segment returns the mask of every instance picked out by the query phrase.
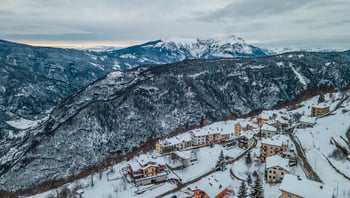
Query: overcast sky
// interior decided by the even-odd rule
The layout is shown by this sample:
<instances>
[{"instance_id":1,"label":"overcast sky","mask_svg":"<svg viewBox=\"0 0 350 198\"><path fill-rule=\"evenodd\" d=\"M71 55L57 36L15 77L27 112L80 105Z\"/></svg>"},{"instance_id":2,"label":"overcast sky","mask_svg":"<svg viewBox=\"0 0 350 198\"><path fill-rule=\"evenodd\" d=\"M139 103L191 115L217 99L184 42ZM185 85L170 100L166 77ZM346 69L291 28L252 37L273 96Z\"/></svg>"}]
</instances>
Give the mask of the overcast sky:
<instances>
[{"instance_id":1,"label":"overcast sky","mask_svg":"<svg viewBox=\"0 0 350 198\"><path fill-rule=\"evenodd\" d=\"M101 44L128 45L161 38L174 37L192 38L197 37L203 38L229 35L233 34L251 42L285 43L305 41L315 45L322 41L327 41L331 47L341 44L346 45L350 44L350 0L344 0L123 0L0 0L0 39L31 43L73 45L91 44L96 45Z\"/></svg>"}]
</instances>

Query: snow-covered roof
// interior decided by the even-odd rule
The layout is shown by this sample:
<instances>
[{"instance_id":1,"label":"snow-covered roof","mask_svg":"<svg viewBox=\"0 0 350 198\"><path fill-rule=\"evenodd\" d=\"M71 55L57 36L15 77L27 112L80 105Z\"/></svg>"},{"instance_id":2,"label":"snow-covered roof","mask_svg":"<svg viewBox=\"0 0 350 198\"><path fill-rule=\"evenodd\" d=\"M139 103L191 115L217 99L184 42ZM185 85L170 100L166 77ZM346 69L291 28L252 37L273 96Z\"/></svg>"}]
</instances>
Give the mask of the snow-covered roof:
<instances>
[{"instance_id":1,"label":"snow-covered roof","mask_svg":"<svg viewBox=\"0 0 350 198\"><path fill-rule=\"evenodd\" d=\"M78 194L80 194L84 193L84 190L83 189L79 189L75 192Z\"/></svg>"},{"instance_id":2,"label":"snow-covered roof","mask_svg":"<svg viewBox=\"0 0 350 198\"><path fill-rule=\"evenodd\" d=\"M275 131L277 131L277 129L275 127L265 124L261 127L261 130Z\"/></svg>"},{"instance_id":3,"label":"snow-covered roof","mask_svg":"<svg viewBox=\"0 0 350 198\"><path fill-rule=\"evenodd\" d=\"M282 123L288 123L289 118L290 120L289 114L288 116L282 115L284 116L278 116L276 119L276 121L278 121Z\"/></svg>"},{"instance_id":4,"label":"snow-covered roof","mask_svg":"<svg viewBox=\"0 0 350 198\"><path fill-rule=\"evenodd\" d=\"M134 161L129 162L129 164L132 168L134 170L140 169L142 167L146 165L150 162L154 162L155 164L164 165L165 165L165 163L162 159L158 158L153 158L149 155L143 154L139 156L134 159ZM139 165L136 165L137 164Z\"/></svg>"},{"instance_id":5,"label":"snow-covered roof","mask_svg":"<svg viewBox=\"0 0 350 198\"><path fill-rule=\"evenodd\" d=\"M192 151L175 151L174 153L179 157L183 159L191 159L191 156L190 152Z\"/></svg>"},{"instance_id":6,"label":"snow-covered roof","mask_svg":"<svg viewBox=\"0 0 350 198\"><path fill-rule=\"evenodd\" d=\"M283 168L283 169L288 171L288 172L290 171L288 163L288 159L283 158L277 155L272 156L268 157L266 159L266 169L274 167L278 167L276 166Z\"/></svg>"},{"instance_id":7,"label":"snow-covered roof","mask_svg":"<svg viewBox=\"0 0 350 198\"><path fill-rule=\"evenodd\" d=\"M249 130L250 131L243 131L240 133L240 137L246 137L248 139L252 139L253 138L255 133L253 131Z\"/></svg>"},{"instance_id":8,"label":"snow-covered roof","mask_svg":"<svg viewBox=\"0 0 350 198\"><path fill-rule=\"evenodd\" d=\"M273 116L273 114L276 112L272 111L264 111L258 116L261 118L268 119Z\"/></svg>"},{"instance_id":9,"label":"snow-covered roof","mask_svg":"<svg viewBox=\"0 0 350 198\"><path fill-rule=\"evenodd\" d=\"M208 178L201 179L197 184L197 189L204 191L209 197L214 197L218 195L220 193L226 188L220 181L220 179L212 177L208 177ZM220 187L221 184L221 189Z\"/></svg>"},{"instance_id":10,"label":"snow-covered roof","mask_svg":"<svg viewBox=\"0 0 350 198\"><path fill-rule=\"evenodd\" d=\"M247 120L241 120L236 124L238 124L243 127L245 127L249 125L252 126L252 122L251 122Z\"/></svg>"},{"instance_id":11,"label":"snow-covered roof","mask_svg":"<svg viewBox=\"0 0 350 198\"><path fill-rule=\"evenodd\" d=\"M281 146L288 143L289 141L290 140L286 137L281 135L277 135L272 138L263 138L261 141L262 144L265 144L277 146Z\"/></svg>"},{"instance_id":12,"label":"snow-covered roof","mask_svg":"<svg viewBox=\"0 0 350 198\"><path fill-rule=\"evenodd\" d=\"M288 192L299 196L308 198L309 197L332 198L334 189L321 183L310 180L293 175L288 174L286 175L285 175L281 184L279 188L282 191Z\"/></svg>"},{"instance_id":13,"label":"snow-covered roof","mask_svg":"<svg viewBox=\"0 0 350 198\"><path fill-rule=\"evenodd\" d=\"M233 128L235 123L237 123L234 121L223 121L219 122L216 122L199 129L195 129L191 131L196 136L203 136L213 134L229 134L233 132Z\"/></svg>"},{"instance_id":14,"label":"snow-covered roof","mask_svg":"<svg viewBox=\"0 0 350 198\"><path fill-rule=\"evenodd\" d=\"M196 129L192 131L193 135L196 136L204 136L209 135L216 134L219 132L211 130Z\"/></svg>"},{"instance_id":15,"label":"snow-covered roof","mask_svg":"<svg viewBox=\"0 0 350 198\"><path fill-rule=\"evenodd\" d=\"M163 146L170 146L174 145L179 144L185 141L191 141L191 134L189 133L185 133L169 138L167 138L163 140L159 140L159 144Z\"/></svg>"},{"instance_id":16,"label":"snow-covered roof","mask_svg":"<svg viewBox=\"0 0 350 198\"><path fill-rule=\"evenodd\" d=\"M324 108L329 107L329 105L325 103L320 103L322 104L312 105L312 107L319 108Z\"/></svg>"},{"instance_id":17,"label":"snow-covered roof","mask_svg":"<svg viewBox=\"0 0 350 198\"><path fill-rule=\"evenodd\" d=\"M135 161L130 161L128 164L131 168L134 172L135 171L141 169L141 166L138 162L134 160Z\"/></svg>"},{"instance_id":18,"label":"snow-covered roof","mask_svg":"<svg viewBox=\"0 0 350 198\"><path fill-rule=\"evenodd\" d=\"M316 118L315 117L311 117L303 116L300 118L300 122L309 123L315 124L316 122Z\"/></svg>"}]
</instances>

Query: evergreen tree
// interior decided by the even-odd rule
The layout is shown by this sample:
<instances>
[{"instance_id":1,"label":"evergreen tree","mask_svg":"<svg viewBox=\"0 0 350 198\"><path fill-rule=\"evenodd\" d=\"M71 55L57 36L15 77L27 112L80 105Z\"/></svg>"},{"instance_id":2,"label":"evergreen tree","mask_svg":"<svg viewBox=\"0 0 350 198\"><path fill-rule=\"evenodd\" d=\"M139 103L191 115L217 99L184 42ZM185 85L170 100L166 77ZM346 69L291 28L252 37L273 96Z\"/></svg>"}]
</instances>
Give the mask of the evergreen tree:
<instances>
[{"instance_id":1,"label":"evergreen tree","mask_svg":"<svg viewBox=\"0 0 350 198\"><path fill-rule=\"evenodd\" d=\"M218 160L216 166L217 170L219 170L224 171L226 168L225 164L223 151L221 149L221 152Z\"/></svg>"},{"instance_id":2,"label":"evergreen tree","mask_svg":"<svg viewBox=\"0 0 350 198\"><path fill-rule=\"evenodd\" d=\"M203 127L205 123L206 119L205 116L201 116L200 125L200 127Z\"/></svg>"},{"instance_id":3,"label":"evergreen tree","mask_svg":"<svg viewBox=\"0 0 350 198\"><path fill-rule=\"evenodd\" d=\"M253 176L255 177L258 177L258 174L256 170L253 172Z\"/></svg>"},{"instance_id":4,"label":"evergreen tree","mask_svg":"<svg viewBox=\"0 0 350 198\"><path fill-rule=\"evenodd\" d=\"M248 152L246 158L245 162L247 163L245 164L249 164L248 165L252 163L252 160L250 152Z\"/></svg>"},{"instance_id":5,"label":"evergreen tree","mask_svg":"<svg viewBox=\"0 0 350 198\"><path fill-rule=\"evenodd\" d=\"M247 184L250 186L252 182L251 174L249 172L247 180Z\"/></svg>"},{"instance_id":6,"label":"evergreen tree","mask_svg":"<svg viewBox=\"0 0 350 198\"><path fill-rule=\"evenodd\" d=\"M261 181L259 175L257 175L256 178L255 183L252 189L251 190L251 198L263 198L264 196L264 192L263 187L261 183Z\"/></svg>"},{"instance_id":7,"label":"evergreen tree","mask_svg":"<svg viewBox=\"0 0 350 198\"><path fill-rule=\"evenodd\" d=\"M323 94L319 96L318 103L321 103L325 101L325 98Z\"/></svg>"},{"instance_id":8,"label":"evergreen tree","mask_svg":"<svg viewBox=\"0 0 350 198\"><path fill-rule=\"evenodd\" d=\"M223 161L224 159L224 157L223 150L221 150L219 158L219 161Z\"/></svg>"},{"instance_id":9,"label":"evergreen tree","mask_svg":"<svg viewBox=\"0 0 350 198\"><path fill-rule=\"evenodd\" d=\"M238 198L246 198L248 196L247 192L247 188L245 184L245 181L242 181L241 185L238 192Z\"/></svg>"}]
</instances>

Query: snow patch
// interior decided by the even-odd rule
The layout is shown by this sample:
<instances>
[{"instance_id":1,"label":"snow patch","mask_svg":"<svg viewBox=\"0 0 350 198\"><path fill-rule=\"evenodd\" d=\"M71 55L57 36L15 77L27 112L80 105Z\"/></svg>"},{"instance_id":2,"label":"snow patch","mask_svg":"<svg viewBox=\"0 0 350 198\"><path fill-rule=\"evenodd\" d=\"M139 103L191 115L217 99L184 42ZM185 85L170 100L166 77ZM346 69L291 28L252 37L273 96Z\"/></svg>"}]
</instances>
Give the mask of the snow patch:
<instances>
[{"instance_id":1,"label":"snow patch","mask_svg":"<svg viewBox=\"0 0 350 198\"><path fill-rule=\"evenodd\" d=\"M15 128L20 129L26 129L37 126L39 123L43 121L43 119L41 120L29 120L22 118L21 118L17 120L7 121L6 122L6 123Z\"/></svg>"},{"instance_id":2,"label":"snow patch","mask_svg":"<svg viewBox=\"0 0 350 198\"><path fill-rule=\"evenodd\" d=\"M121 57L119 58L132 59L136 59L136 56L135 56L131 54L124 54L119 56Z\"/></svg>"},{"instance_id":3,"label":"snow patch","mask_svg":"<svg viewBox=\"0 0 350 198\"><path fill-rule=\"evenodd\" d=\"M88 63L95 67L100 68L98 69L104 70L104 67L102 65L90 62Z\"/></svg>"},{"instance_id":4,"label":"snow patch","mask_svg":"<svg viewBox=\"0 0 350 198\"><path fill-rule=\"evenodd\" d=\"M307 86L307 81L304 76L303 76L294 68L292 64L290 64L288 65L292 68L293 72L297 75L297 77L299 80L304 86L305 89Z\"/></svg>"}]
</instances>

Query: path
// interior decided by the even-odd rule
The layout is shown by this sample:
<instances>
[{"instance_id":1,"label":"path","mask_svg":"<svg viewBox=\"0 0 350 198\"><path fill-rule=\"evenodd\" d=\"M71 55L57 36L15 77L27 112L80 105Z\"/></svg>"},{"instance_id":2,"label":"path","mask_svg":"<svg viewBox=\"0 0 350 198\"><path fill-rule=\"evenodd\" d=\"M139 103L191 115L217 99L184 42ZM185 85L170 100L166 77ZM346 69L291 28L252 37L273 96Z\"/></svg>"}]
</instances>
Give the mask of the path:
<instances>
[{"instance_id":1,"label":"path","mask_svg":"<svg viewBox=\"0 0 350 198\"><path fill-rule=\"evenodd\" d=\"M314 171L306 158L306 157L305 153L300 144L296 139L292 133L288 133L288 134L290 138L293 142L295 146L297 152L298 158L300 161L301 159L303 169L308 179L309 179L323 183L322 182L320 178L315 171Z\"/></svg>"},{"instance_id":2,"label":"path","mask_svg":"<svg viewBox=\"0 0 350 198\"><path fill-rule=\"evenodd\" d=\"M164 197L165 196L176 192L186 187L187 186L196 182L207 176L208 176L213 173L216 172L216 168L214 168L194 179L184 183L179 184L177 187L162 194L157 196L156 198ZM228 160L224 163L227 164L231 164L240 159L248 152L257 145L257 141L254 137L254 141L252 145L245 151L239 155L235 158L231 160Z\"/></svg>"}]
</instances>

